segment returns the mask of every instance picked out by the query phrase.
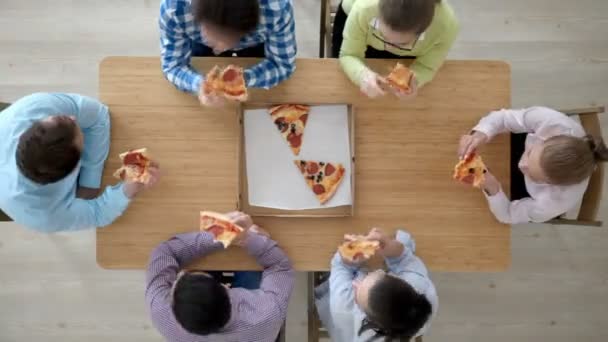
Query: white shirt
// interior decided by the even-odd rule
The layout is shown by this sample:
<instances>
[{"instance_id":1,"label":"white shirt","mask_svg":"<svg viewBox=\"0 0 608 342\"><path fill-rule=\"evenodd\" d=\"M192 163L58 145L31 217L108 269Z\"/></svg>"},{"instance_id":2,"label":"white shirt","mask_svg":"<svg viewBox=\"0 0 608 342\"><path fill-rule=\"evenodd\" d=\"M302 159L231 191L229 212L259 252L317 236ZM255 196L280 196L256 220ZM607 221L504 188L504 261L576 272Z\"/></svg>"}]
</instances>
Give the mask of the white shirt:
<instances>
[{"instance_id":1,"label":"white shirt","mask_svg":"<svg viewBox=\"0 0 608 342\"><path fill-rule=\"evenodd\" d=\"M578 184L565 186L537 183L531 180L528 176L524 175L526 188L531 197L515 201L510 201L502 190L493 196L486 195L490 209L499 221L506 224L514 224L532 222L545 222L561 215L574 208L582 198L587 188L589 178ZM527 109L517 110L503 110L492 112L481 120L474 130L484 133L491 139L498 134L507 132L518 133L528 133L525 143L527 150L536 145L541 144L546 140L557 135L568 135L583 138L586 134L581 125L566 115L554 110L544 107L532 107ZM520 161L520 165L527 162L524 155Z\"/></svg>"},{"instance_id":2,"label":"white shirt","mask_svg":"<svg viewBox=\"0 0 608 342\"><path fill-rule=\"evenodd\" d=\"M354 279L362 279L368 273L367 269L344 264L340 255L336 252L331 263L331 271L329 280L315 289L316 306L319 317L330 336L332 341L339 342L366 342L384 340L378 338L371 340L375 335L374 331L369 330L360 335L358 333L362 322L367 316L356 303L354 299L354 291L352 283ZM438 299L435 287L424 264L415 254L415 243L410 234L402 230L397 230L396 239L404 245L404 252L400 257L384 259L389 273L401 279L410 285L417 292L424 295L432 306L432 313L425 325L419 330L416 336L421 336L427 332L433 318L436 314L438 309Z\"/></svg>"}]
</instances>

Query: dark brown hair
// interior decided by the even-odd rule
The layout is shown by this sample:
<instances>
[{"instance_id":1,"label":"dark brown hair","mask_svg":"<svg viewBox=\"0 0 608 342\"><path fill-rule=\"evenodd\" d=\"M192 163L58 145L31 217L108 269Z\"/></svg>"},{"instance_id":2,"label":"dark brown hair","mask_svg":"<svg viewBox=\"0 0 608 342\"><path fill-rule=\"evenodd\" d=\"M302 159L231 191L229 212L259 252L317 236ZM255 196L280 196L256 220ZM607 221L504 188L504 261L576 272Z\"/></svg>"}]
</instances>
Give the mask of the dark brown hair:
<instances>
[{"instance_id":1,"label":"dark brown hair","mask_svg":"<svg viewBox=\"0 0 608 342\"><path fill-rule=\"evenodd\" d=\"M598 162L603 162L608 161L608 150L601 137L594 137L589 135L583 138L564 135L560 135L549 138L545 141L540 160L541 166L550 183L558 185L568 185L577 184L590 177L595 169Z\"/></svg>"},{"instance_id":2,"label":"dark brown hair","mask_svg":"<svg viewBox=\"0 0 608 342\"><path fill-rule=\"evenodd\" d=\"M420 294L410 285L403 280L390 275L386 275L370 288L369 292L367 316L363 321L359 330L358 335L362 335L365 331L371 330L375 333L374 338L383 337L385 341L391 341L397 339L402 340L409 340L413 338L420 329L424 326L431 316L432 312L432 306L424 294Z\"/></svg>"},{"instance_id":3,"label":"dark brown hair","mask_svg":"<svg viewBox=\"0 0 608 342\"><path fill-rule=\"evenodd\" d=\"M199 24L204 23L208 23L235 33L241 34L245 34L254 30L260 22L260 6L258 0L192 0L192 9L195 22Z\"/></svg>"},{"instance_id":4,"label":"dark brown hair","mask_svg":"<svg viewBox=\"0 0 608 342\"><path fill-rule=\"evenodd\" d=\"M383 22L391 29L398 32L415 32L417 35L423 33L432 23L435 13L435 8L442 0L380 0L379 6L380 16Z\"/></svg>"},{"instance_id":5,"label":"dark brown hair","mask_svg":"<svg viewBox=\"0 0 608 342\"><path fill-rule=\"evenodd\" d=\"M29 179L39 184L43 185L53 183L62 179L72 172L79 162L81 153L75 142L77 135L77 125L68 116L59 116L52 123L39 121L36 122L27 130L20 137L16 153L16 162L21 173Z\"/></svg>"}]
</instances>

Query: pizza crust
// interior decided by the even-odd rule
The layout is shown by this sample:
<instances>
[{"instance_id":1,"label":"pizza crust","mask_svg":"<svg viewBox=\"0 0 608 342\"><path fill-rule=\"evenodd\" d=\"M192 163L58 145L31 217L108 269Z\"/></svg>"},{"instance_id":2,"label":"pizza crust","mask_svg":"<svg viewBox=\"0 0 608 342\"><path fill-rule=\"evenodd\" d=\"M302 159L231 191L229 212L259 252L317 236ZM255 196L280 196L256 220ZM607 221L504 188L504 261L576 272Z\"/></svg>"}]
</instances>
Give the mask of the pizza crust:
<instances>
[{"instance_id":1,"label":"pizza crust","mask_svg":"<svg viewBox=\"0 0 608 342\"><path fill-rule=\"evenodd\" d=\"M287 142L293 153L297 156L301 149L304 131L308 117L310 107L305 105L291 104L282 104L270 108L269 112L274 123L282 136Z\"/></svg>"},{"instance_id":2,"label":"pizza crust","mask_svg":"<svg viewBox=\"0 0 608 342\"><path fill-rule=\"evenodd\" d=\"M200 231L207 231L214 235L214 240L223 244L224 248L229 247L237 236L243 232L243 228L233 223L230 218L225 215L219 213L208 211L200 211Z\"/></svg>"},{"instance_id":3,"label":"pizza crust","mask_svg":"<svg viewBox=\"0 0 608 342\"><path fill-rule=\"evenodd\" d=\"M341 256L345 259L350 262L356 262L362 259L365 260L371 258L376 252L380 247L379 241L367 240L364 236L358 235L355 240L351 241L346 241L339 246L338 250Z\"/></svg>"},{"instance_id":4,"label":"pizza crust","mask_svg":"<svg viewBox=\"0 0 608 342\"><path fill-rule=\"evenodd\" d=\"M337 190L343 179L345 174L345 169L342 164L336 163L329 163L313 161L295 160L294 163L300 170L308 186L312 189L320 203L323 204L330 200ZM327 169L330 165L335 170L327 177ZM321 184L323 192L317 193L316 188ZM323 176L319 178L320 172L323 172Z\"/></svg>"}]
</instances>

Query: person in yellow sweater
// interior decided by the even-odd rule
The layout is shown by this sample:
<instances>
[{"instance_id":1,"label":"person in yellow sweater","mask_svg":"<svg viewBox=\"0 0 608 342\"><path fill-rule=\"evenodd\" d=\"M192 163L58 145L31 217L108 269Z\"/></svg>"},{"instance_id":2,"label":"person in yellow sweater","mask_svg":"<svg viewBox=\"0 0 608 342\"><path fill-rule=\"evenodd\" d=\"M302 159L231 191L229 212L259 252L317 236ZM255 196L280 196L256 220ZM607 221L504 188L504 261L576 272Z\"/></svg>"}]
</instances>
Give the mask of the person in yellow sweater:
<instances>
[{"instance_id":1,"label":"person in yellow sweater","mask_svg":"<svg viewBox=\"0 0 608 342\"><path fill-rule=\"evenodd\" d=\"M415 96L418 88L431 81L443 63L458 34L459 24L453 10L446 0L342 0L335 18L332 45L332 57L340 59L340 64L349 78L369 97L377 97L385 94L387 90L402 98L410 98ZM410 67L414 74L410 85L411 91L406 93L390 87L385 78L373 71L365 65L364 58L390 58L415 59Z\"/></svg>"}]
</instances>

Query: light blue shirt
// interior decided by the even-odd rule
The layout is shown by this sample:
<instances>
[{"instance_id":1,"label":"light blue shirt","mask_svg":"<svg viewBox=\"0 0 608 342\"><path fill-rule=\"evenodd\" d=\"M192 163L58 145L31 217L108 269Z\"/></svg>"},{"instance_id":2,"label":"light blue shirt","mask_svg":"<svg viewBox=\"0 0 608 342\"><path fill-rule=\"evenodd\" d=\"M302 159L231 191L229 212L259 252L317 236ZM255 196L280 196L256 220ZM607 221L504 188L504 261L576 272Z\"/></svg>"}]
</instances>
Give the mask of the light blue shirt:
<instances>
[{"instance_id":1,"label":"light blue shirt","mask_svg":"<svg viewBox=\"0 0 608 342\"><path fill-rule=\"evenodd\" d=\"M356 303L354 299L353 280L364 277L368 273L367 269L344 264L340 255L336 253L332 260L329 284L325 283L315 290L317 311L323 324L328 331L332 341L341 342L349 342L370 341L374 335L373 331L369 330L358 336L361 325L366 316ZM415 244L409 233L399 230L396 236L396 240L402 243L405 247L402 255L396 258L386 258L385 262L389 273L400 278L411 286L419 293L425 295L432 307L432 315L416 336L421 336L429 329L430 323L437 312L438 300L436 290L422 261L415 254Z\"/></svg>"},{"instance_id":2,"label":"light blue shirt","mask_svg":"<svg viewBox=\"0 0 608 342\"><path fill-rule=\"evenodd\" d=\"M73 94L60 94L36 93L21 99L0 113L0 209L16 222L29 228L44 232L54 232L64 230L75 230L105 226L111 223L124 212L130 202L122 190L122 184L107 188L97 199L89 200L75 198L77 187L100 188L103 167L109 151L110 135L110 116L106 106L91 98ZM45 185L37 184L21 174L16 162L16 151L20 136L37 121L56 115L67 115L75 118L84 135L84 147L79 164L74 171L60 181Z\"/></svg>"}]
</instances>

